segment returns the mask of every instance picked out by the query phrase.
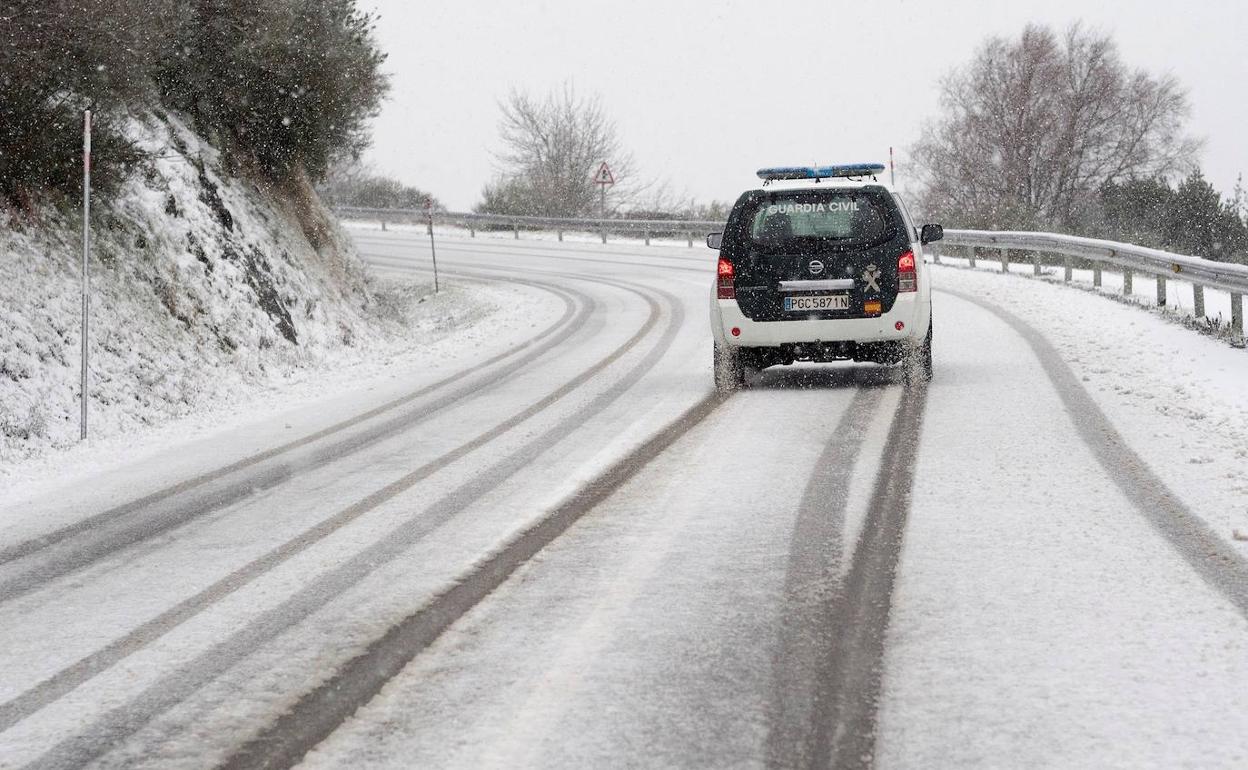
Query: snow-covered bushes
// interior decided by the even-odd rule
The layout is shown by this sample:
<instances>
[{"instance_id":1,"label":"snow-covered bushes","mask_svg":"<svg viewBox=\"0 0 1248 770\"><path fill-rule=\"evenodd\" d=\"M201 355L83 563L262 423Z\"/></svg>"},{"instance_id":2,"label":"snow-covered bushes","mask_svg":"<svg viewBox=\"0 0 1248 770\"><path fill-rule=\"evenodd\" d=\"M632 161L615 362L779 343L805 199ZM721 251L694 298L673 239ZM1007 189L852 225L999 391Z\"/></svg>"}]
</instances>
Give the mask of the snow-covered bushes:
<instances>
[{"instance_id":1,"label":"snow-covered bushes","mask_svg":"<svg viewBox=\"0 0 1248 770\"><path fill-rule=\"evenodd\" d=\"M47 435L47 423L41 411L32 405L24 415L11 414L4 406L0 404L0 435L7 439L14 439L22 441L43 438Z\"/></svg>"},{"instance_id":2,"label":"snow-covered bushes","mask_svg":"<svg viewBox=\"0 0 1248 770\"><path fill-rule=\"evenodd\" d=\"M380 69L384 57L372 37L373 17L356 9L356 0L9 0L0 12L0 208L16 207L25 213L76 199L81 187L81 129L84 109L94 110L94 186L111 190L143 161L124 131L129 110L171 108L191 117L194 129L226 152L232 166L280 183L304 173L318 179L336 157L356 155L367 142L367 121L375 115L388 84Z\"/></svg>"},{"instance_id":3,"label":"snow-covered bushes","mask_svg":"<svg viewBox=\"0 0 1248 770\"><path fill-rule=\"evenodd\" d=\"M306 172L319 179L336 156L355 154L367 144L367 122L375 115L388 84L379 69L385 58L372 39L373 17L356 9L356 0L197 0L184 4L155 63L153 75L163 103L192 117L197 130L215 140L224 151L237 152L271 179L283 180L293 173Z\"/></svg>"},{"instance_id":4,"label":"snow-covered bushes","mask_svg":"<svg viewBox=\"0 0 1248 770\"><path fill-rule=\"evenodd\" d=\"M142 0L6 0L0 15L0 147L0 211L8 204L29 211L43 201L77 197L81 188L82 110L89 108L107 112L146 97L151 86L146 70L159 37L149 31L163 28L157 19L165 3ZM132 169L137 157L113 114L98 114L93 132L96 155L94 182L99 189L113 189Z\"/></svg>"}]
</instances>

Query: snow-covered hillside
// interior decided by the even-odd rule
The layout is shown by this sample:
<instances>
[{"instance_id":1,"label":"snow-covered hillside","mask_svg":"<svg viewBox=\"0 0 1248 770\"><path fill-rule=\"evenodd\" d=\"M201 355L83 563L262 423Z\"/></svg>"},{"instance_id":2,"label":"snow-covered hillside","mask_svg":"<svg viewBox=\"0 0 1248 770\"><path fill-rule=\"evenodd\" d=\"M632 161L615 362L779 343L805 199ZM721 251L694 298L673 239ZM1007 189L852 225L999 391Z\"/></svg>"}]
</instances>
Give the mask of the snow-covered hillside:
<instances>
[{"instance_id":1,"label":"snow-covered hillside","mask_svg":"<svg viewBox=\"0 0 1248 770\"><path fill-rule=\"evenodd\" d=\"M174 116L148 114L131 120L131 135L152 157L114 196L93 200L91 344L91 436L114 435L227 400L245 398L248 389L321 363L343 351L385 340L403 326L406 301L372 282L310 189L270 191L226 168L224 157ZM62 215L46 209L37 222L0 214L0 465L76 439L78 431L80 214L70 205Z\"/></svg>"}]
</instances>

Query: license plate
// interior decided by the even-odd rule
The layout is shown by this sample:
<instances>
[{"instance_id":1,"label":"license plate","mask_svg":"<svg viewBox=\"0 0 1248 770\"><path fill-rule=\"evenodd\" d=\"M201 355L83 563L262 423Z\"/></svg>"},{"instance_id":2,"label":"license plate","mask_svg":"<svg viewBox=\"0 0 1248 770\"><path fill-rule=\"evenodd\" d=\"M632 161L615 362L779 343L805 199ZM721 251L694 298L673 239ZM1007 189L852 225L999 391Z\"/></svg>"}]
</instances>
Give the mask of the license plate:
<instances>
[{"instance_id":1,"label":"license plate","mask_svg":"<svg viewBox=\"0 0 1248 770\"><path fill-rule=\"evenodd\" d=\"M827 294L822 295L799 296L795 297L789 296L784 297L784 311L795 312L849 310L849 294Z\"/></svg>"}]
</instances>

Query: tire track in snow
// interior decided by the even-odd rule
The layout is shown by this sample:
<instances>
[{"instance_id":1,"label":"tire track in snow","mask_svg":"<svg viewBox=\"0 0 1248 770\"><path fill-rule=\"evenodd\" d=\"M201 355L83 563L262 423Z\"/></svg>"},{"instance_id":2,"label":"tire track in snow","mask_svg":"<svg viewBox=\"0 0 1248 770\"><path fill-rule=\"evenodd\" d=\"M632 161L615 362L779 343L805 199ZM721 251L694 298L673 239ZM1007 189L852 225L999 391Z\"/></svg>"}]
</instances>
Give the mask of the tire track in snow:
<instances>
[{"instance_id":1,"label":"tire track in snow","mask_svg":"<svg viewBox=\"0 0 1248 770\"><path fill-rule=\"evenodd\" d=\"M919 440L927 394L926 383L907 384L889 430L863 528L841 587L827 605L827 616L822 622L830 635L813 665L818 677L809 698L810 712L798 745L775 745L787 736L769 736L768 766L827 768L869 768L873 761L877 711L891 598L908 514Z\"/></svg>"},{"instance_id":2,"label":"tire track in snow","mask_svg":"<svg viewBox=\"0 0 1248 770\"><path fill-rule=\"evenodd\" d=\"M1056 349L1041 333L1017 316L996 304L960 291L941 288L942 292L980 308L994 315L1024 339L1037 357L1068 412L1076 430L1111 480L1136 509L1210 587L1217 591L1243 615L1248 618L1248 561L1220 537L1171 490L1128 445Z\"/></svg>"},{"instance_id":3,"label":"tire track in snow","mask_svg":"<svg viewBox=\"0 0 1248 770\"><path fill-rule=\"evenodd\" d=\"M784 590L785 599L778 651L773 666L772 702L774 707L767 743L767 765L774 767L805 767L826 750L815 744L827 735L816 726L816 716L823 716L819 684L829 677L826 653L837 631L836 599L840 584L844 529L849 486L867 431L878 410L885 391L880 385L860 387L838 422L832 438L818 458L801 501L792 536Z\"/></svg>"},{"instance_id":4,"label":"tire track in snow","mask_svg":"<svg viewBox=\"0 0 1248 770\"><path fill-rule=\"evenodd\" d=\"M0 705L0 732L6 730L152 642L269 571L300 553L375 507L475 450L548 407L575 387L570 383L561 389L452 451L413 470L397 481L330 517L234 571L99 650L79 660L28 690ZM658 308L654 300L633 288L613 283L632 291L650 304L647 325L623 345L635 344L647 328L657 320ZM601 361L571 381L581 383L604 366ZM587 298L588 306L595 304Z\"/></svg>"},{"instance_id":5,"label":"tire track in snow","mask_svg":"<svg viewBox=\"0 0 1248 770\"><path fill-rule=\"evenodd\" d=\"M61 741L31 763L30 767L79 767L97 758L231 668L236 662L288 630L455 517L461 511L531 463L620 397L654 367L671 346L683 323L683 308L679 300L666 292L655 291L669 307L668 323L653 347L615 383L571 414L494 465L473 475L469 480L319 577L277 606L266 611L183 666L168 673L121 706L113 708L87 726L83 732ZM278 560L274 565L262 564L265 556L201 592L102 651L101 663L107 668L169 630L160 622L167 616L176 625L218 599L211 591L231 593L249 581L320 539L315 529L306 545L298 537L268 555ZM657 325L661 314L657 302L647 297L653 312L633 338L546 398L470 443L476 448L531 417L580 387L645 339ZM418 480L421 468L335 516L351 519L404 491ZM63 694L102 669L88 659L77 663L65 682L48 690L49 696ZM341 527L344 522L322 526ZM26 706L40 707L32 700Z\"/></svg>"},{"instance_id":6,"label":"tire track in snow","mask_svg":"<svg viewBox=\"0 0 1248 770\"><path fill-rule=\"evenodd\" d=\"M518 346L391 401L308 435L114 507L49 533L0 549L0 566L24 558L77 536L150 507L309 445L393 411L523 352L529 351L486 382L493 384L562 342L575 331L593 309L594 301L589 295L541 281L511 281L550 291L564 302L564 312L555 322ZM223 507L286 480L294 473L292 469L279 467L254 477L243 478L221 489L205 490L198 498L175 506L170 515L175 519L186 519L186 510L205 512ZM0 604L28 591L39 582L74 569L69 566L31 573L31 577L11 578L0 583ZM417 422L435 411L480 390L478 385L458 389L416 415ZM404 428L410 417L397 419L374 430L379 440ZM100 554L100 546L83 548L84 554L70 557L66 562L81 565L90 562L86 552ZM311 469L340 455L335 444L319 453L328 459L302 470ZM473 280L504 280L488 276L466 276ZM363 447L369 443L366 435L355 439Z\"/></svg>"},{"instance_id":7,"label":"tire track in snow","mask_svg":"<svg viewBox=\"0 0 1248 770\"><path fill-rule=\"evenodd\" d=\"M162 534L341 459L416 426L467 397L475 396L504 384L514 373L568 340L597 308L597 301L585 293L557 288L553 284L506 278L508 282L537 286L560 296L567 304L560 320L520 346L436 383L306 437L141 499L114 508L53 533L13 547L35 549L9 560L34 557L45 560L0 581L0 605L44 587L48 582L80 570L127 547ZM452 382L459 382L518 352L533 348L520 358L409 413L398 414L359 433L312 451L310 456L258 468L243 477L218 486L211 484L224 476L257 465L401 407ZM623 282L560 273L548 275L607 285L638 293ZM472 280L502 281L496 274L458 271L447 274ZM178 498L160 506L181 491L199 488L190 498ZM5 728L4 707L0 704L0 731ZM581 303L574 313L572 294ZM0 567L6 562L0 552Z\"/></svg>"},{"instance_id":8,"label":"tire track in snow","mask_svg":"<svg viewBox=\"0 0 1248 770\"><path fill-rule=\"evenodd\" d=\"M380 692L384 686L446 630L509 578L511 574L612 494L673 443L703 421L723 400L717 395L709 394L636 450L593 479L586 487L499 549L450 588L392 627L386 634L340 668L331 678L301 698L294 706L228 758L220 767L226 770L291 767Z\"/></svg>"}]
</instances>

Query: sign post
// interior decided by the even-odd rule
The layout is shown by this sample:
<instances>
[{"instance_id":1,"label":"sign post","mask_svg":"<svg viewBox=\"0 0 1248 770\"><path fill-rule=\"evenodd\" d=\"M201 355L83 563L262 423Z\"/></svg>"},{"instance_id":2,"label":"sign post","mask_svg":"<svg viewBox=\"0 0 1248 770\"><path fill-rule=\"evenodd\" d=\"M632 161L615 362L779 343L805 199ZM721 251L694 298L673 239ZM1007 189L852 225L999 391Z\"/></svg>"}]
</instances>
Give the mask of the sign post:
<instances>
[{"instance_id":1,"label":"sign post","mask_svg":"<svg viewBox=\"0 0 1248 770\"><path fill-rule=\"evenodd\" d=\"M90 202L91 110L86 110L84 114L83 159L83 244L81 285L82 289L81 304L81 348L80 415L80 440L85 440L88 434L89 362L89 277L88 266L90 243Z\"/></svg>"},{"instance_id":2,"label":"sign post","mask_svg":"<svg viewBox=\"0 0 1248 770\"><path fill-rule=\"evenodd\" d=\"M603 161L594 176L594 183L600 185L600 205L601 235L603 244L607 243L606 228L605 199L607 187L613 185L615 182L613 175L607 163Z\"/></svg>"},{"instance_id":3,"label":"sign post","mask_svg":"<svg viewBox=\"0 0 1248 770\"><path fill-rule=\"evenodd\" d=\"M427 218L428 232L430 240L435 288L435 295L439 293L439 282L436 258L436 248L433 225L433 221L432 198L426 197L424 204Z\"/></svg>"}]
</instances>

